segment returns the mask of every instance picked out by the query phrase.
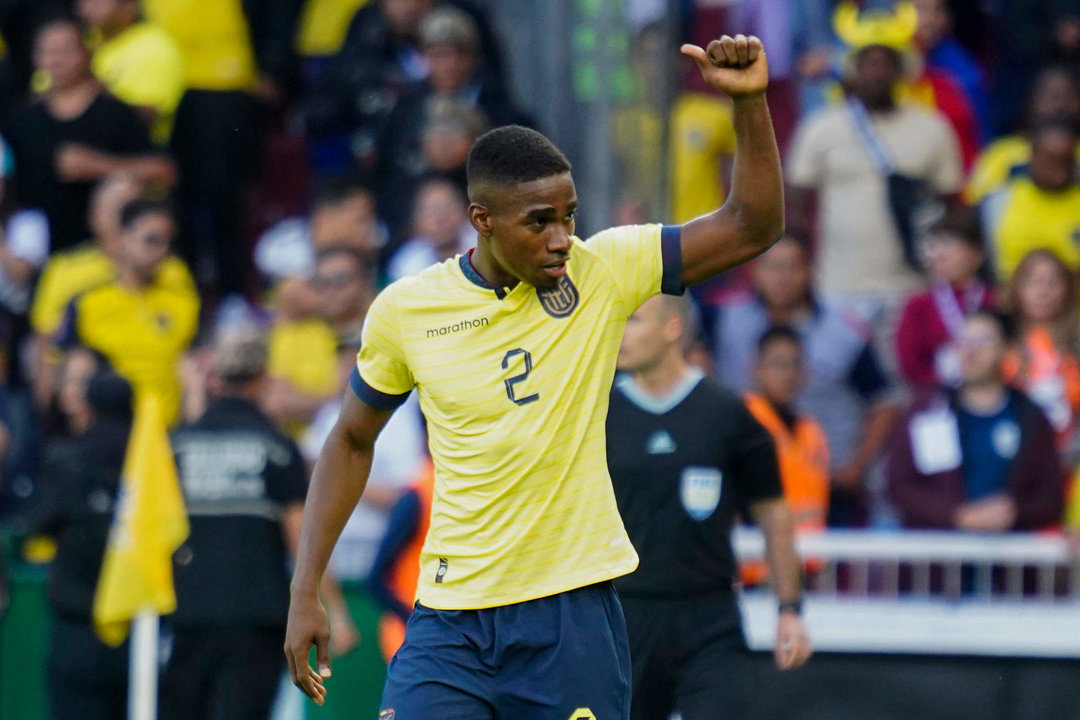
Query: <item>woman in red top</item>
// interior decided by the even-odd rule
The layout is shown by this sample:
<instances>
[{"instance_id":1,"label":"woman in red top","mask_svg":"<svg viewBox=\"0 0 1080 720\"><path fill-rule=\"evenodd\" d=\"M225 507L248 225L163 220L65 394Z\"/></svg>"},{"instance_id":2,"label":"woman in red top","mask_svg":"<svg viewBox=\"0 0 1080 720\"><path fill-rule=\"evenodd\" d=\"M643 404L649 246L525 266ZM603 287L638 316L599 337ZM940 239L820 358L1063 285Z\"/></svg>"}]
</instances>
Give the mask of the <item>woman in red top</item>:
<instances>
[{"instance_id":1,"label":"woman in red top","mask_svg":"<svg viewBox=\"0 0 1080 720\"><path fill-rule=\"evenodd\" d=\"M966 316L975 311L992 307L994 300L992 291L980 277L984 256L982 241L974 215L969 210L956 210L947 214L934 230L927 242L925 256L926 269L931 281L929 290L909 299L902 313L896 336L896 349L900 373L907 382L916 388L927 390L943 386L954 387L959 379L959 366L953 343L963 325Z\"/></svg>"}]
</instances>

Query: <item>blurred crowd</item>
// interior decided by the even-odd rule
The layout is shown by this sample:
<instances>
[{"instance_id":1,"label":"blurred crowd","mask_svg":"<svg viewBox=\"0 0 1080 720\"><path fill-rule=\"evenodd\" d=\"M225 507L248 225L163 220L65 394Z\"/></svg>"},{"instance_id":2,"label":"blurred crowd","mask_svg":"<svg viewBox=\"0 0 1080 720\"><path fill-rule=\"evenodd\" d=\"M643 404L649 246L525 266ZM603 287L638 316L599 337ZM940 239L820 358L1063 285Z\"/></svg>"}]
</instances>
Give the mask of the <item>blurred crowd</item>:
<instances>
[{"instance_id":1,"label":"blurred crowd","mask_svg":"<svg viewBox=\"0 0 1080 720\"><path fill-rule=\"evenodd\" d=\"M618 222L684 222L723 203L735 138L730 105L704 87L690 61L673 62L676 45L743 31L763 38L772 72L768 96L788 180L788 234L754 264L691 291L700 328L687 353L703 369L737 390L776 440L787 494L804 529L851 527L1080 531L1080 493L1072 479L1080 460L1080 275L1080 7L1069 0L863 2L820 0L626 0L628 81L611 117L610 137L622 194L612 214ZM225 391L221 337L238 328L259 328L266 353L245 375L262 379L245 401L297 449L309 469L334 421L354 360L367 307L380 287L472 247L463 168L472 141L491 126L537 123L511 90L507 44L495 34L495 4L467 0L2 0L0 11L0 522L20 538L44 529L63 538L56 504L41 512L63 474L44 471L59 459L98 462L106 447L85 440L102 422L116 430L117 384L88 393L96 378L120 376L135 399L157 393L170 426L204 420ZM414 398L398 411L380 439L368 488L332 559L337 578L371 582L371 593L399 615L409 590L390 576L408 537L380 547L392 510L411 536L420 528L431 477L422 418ZM92 493L65 512L107 514L113 503ZM275 503L303 499L292 485ZM32 542L31 560L50 556Z\"/></svg>"}]
</instances>

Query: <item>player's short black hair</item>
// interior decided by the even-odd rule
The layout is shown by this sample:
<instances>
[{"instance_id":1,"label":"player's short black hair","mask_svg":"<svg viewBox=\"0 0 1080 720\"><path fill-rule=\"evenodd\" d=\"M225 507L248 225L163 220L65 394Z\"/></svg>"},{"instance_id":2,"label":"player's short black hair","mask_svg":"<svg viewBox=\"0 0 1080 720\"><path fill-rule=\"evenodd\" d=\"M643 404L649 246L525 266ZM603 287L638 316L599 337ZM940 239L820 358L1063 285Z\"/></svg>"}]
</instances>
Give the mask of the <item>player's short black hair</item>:
<instances>
[{"instance_id":1,"label":"player's short black hair","mask_svg":"<svg viewBox=\"0 0 1080 720\"><path fill-rule=\"evenodd\" d=\"M968 314L967 320L980 319L988 320L992 323L997 326L1002 338L1005 343L1012 343L1017 337L1017 327L1013 318L1009 315L1003 312L988 308L983 309L978 309Z\"/></svg>"},{"instance_id":2,"label":"player's short black hair","mask_svg":"<svg viewBox=\"0 0 1080 720\"><path fill-rule=\"evenodd\" d=\"M133 200L124 205L120 212L120 226L123 231L129 230L138 220L147 215L154 214L162 214L167 216L175 222L176 216L174 207L170 200L146 198L141 197Z\"/></svg>"},{"instance_id":3,"label":"player's short black hair","mask_svg":"<svg viewBox=\"0 0 1080 720\"><path fill-rule=\"evenodd\" d=\"M773 343L782 341L791 343L797 346L801 353L803 346L802 339L798 332L790 326L778 324L769 327L759 338L757 342L757 353L760 358Z\"/></svg>"},{"instance_id":4,"label":"player's short black hair","mask_svg":"<svg viewBox=\"0 0 1080 720\"><path fill-rule=\"evenodd\" d=\"M483 184L504 185L508 186L570 172L571 164L557 147L540 132L518 125L509 125L496 128L480 136L473 145L469 153L466 172L470 196L477 186Z\"/></svg>"}]
</instances>

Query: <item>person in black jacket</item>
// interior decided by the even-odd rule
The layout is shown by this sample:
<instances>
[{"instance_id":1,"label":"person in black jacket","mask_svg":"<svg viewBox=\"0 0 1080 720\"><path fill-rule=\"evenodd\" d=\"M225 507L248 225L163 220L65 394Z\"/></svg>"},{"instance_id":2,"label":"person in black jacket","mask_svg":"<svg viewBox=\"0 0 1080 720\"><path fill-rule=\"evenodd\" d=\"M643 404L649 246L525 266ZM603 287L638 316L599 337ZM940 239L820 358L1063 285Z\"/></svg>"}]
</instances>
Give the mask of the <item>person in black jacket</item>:
<instances>
[{"instance_id":1,"label":"person in black jacket","mask_svg":"<svg viewBox=\"0 0 1080 720\"><path fill-rule=\"evenodd\" d=\"M256 404L266 388L266 341L254 330L238 328L227 331L216 341L214 366L220 388L203 415L171 436L190 526L190 535L173 556L177 609L171 619L173 642L160 693L161 720L267 720L285 665L281 650L289 599L288 559L297 544L307 484L307 467L296 445L280 432ZM332 613L337 641L355 644L355 634L336 583L322 587Z\"/></svg>"},{"instance_id":2,"label":"person in black jacket","mask_svg":"<svg viewBox=\"0 0 1080 720\"><path fill-rule=\"evenodd\" d=\"M392 233L397 240L411 213L416 189L423 175L433 170L423 153L423 133L439 108L448 107L448 100L462 110L478 113L489 127L517 124L531 126L531 119L518 110L500 79L485 66L479 29L467 12L451 6L443 6L432 11L419 23L419 47L428 72L424 79L411 85L392 110L379 140L377 174L382 188L379 199L380 215L390 226Z\"/></svg>"},{"instance_id":3,"label":"person in black jacket","mask_svg":"<svg viewBox=\"0 0 1080 720\"><path fill-rule=\"evenodd\" d=\"M127 381L109 370L102 370L89 381L86 392L93 419L85 433L52 445L47 454L43 475L47 480L34 530L55 537L58 551L49 571L48 597L54 620L47 672L50 717L56 720L112 720L125 717L128 691L128 643L114 649L100 642L91 626L93 601L120 485L120 479L132 421L132 391Z\"/></svg>"}]
</instances>

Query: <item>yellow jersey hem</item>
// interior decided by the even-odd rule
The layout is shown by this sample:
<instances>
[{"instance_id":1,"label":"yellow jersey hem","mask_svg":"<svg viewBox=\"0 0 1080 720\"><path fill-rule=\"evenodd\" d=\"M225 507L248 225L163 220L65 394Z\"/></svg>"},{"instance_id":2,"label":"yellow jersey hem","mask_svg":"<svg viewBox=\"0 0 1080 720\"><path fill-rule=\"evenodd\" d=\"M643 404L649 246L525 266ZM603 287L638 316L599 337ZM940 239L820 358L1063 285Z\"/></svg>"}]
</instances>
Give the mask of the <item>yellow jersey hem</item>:
<instances>
[{"instance_id":1,"label":"yellow jersey hem","mask_svg":"<svg viewBox=\"0 0 1080 720\"><path fill-rule=\"evenodd\" d=\"M421 588L418 593L418 602L425 607L438 610L477 610L517 604L555 595L624 576L634 571L638 565L638 558L635 552L631 557L615 566L559 578L560 581L537 586L525 592L520 593L473 595L458 592L448 593L441 599L430 594L431 587Z\"/></svg>"}]
</instances>

